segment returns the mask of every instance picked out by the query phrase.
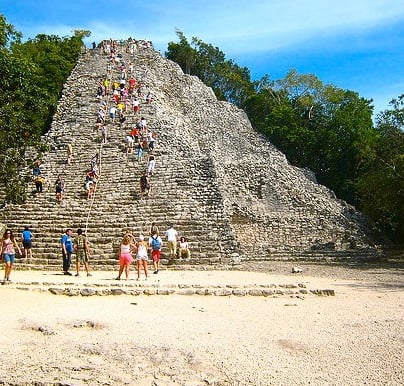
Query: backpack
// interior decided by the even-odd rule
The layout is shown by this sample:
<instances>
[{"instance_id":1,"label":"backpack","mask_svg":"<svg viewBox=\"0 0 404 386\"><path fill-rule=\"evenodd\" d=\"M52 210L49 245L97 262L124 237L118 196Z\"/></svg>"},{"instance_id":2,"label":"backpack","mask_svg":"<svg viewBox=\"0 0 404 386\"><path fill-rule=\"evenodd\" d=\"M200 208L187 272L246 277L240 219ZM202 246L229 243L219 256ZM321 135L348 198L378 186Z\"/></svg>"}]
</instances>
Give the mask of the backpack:
<instances>
[{"instance_id":1,"label":"backpack","mask_svg":"<svg viewBox=\"0 0 404 386\"><path fill-rule=\"evenodd\" d=\"M76 240L77 248L80 249L85 249L85 243L86 239L85 236L81 235L76 238Z\"/></svg>"},{"instance_id":2,"label":"backpack","mask_svg":"<svg viewBox=\"0 0 404 386\"><path fill-rule=\"evenodd\" d=\"M159 250L161 247L161 243L159 239L158 240L158 236L157 238L152 237L151 245L153 250Z\"/></svg>"}]
</instances>

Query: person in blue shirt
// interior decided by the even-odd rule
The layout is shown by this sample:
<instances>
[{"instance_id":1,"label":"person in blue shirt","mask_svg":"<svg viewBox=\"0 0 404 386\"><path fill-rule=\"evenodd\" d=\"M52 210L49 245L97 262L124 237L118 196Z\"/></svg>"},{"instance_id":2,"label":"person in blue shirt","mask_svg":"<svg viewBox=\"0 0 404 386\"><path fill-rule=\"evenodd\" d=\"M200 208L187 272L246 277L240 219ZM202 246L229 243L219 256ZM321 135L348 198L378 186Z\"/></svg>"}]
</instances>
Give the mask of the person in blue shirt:
<instances>
[{"instance_id":1,"label":"person in blue shirt","mask_svg":"<svg viewBox=\"0 0 404 386\"><path fill-rule=\"evenodd\" d=\"M63 262L63 269L64 275L71 275L73 274L69 271L71 263L71 259L73 250L72 229L68 228L62 236L60 241L61 243Z\"/></svg>"},{"instance_id":2,"label":"person in blue shirt","mask_svg":"<svg viewBox=\"0 0 404 386\"><path fill-rule=\"evenodd\" d=\"M28 226L25 226L24 230L22 233L22 241L24 252L24 257L27 258L29 254L30 259L31 257L32 259L32 240L33 236Z\"/></svg>"},{"instance_id":3,"label":"person in blue shirt","mask_svg":"<svg viewBox=\"0 0 404 386\"><path fill-rule=\"evenodd\" d=\"M34 178L40 176L42 173L40 168L41 162L42 161L38 160L34 162L33 172L33 176Z\"/></svg>"}]
</instances>

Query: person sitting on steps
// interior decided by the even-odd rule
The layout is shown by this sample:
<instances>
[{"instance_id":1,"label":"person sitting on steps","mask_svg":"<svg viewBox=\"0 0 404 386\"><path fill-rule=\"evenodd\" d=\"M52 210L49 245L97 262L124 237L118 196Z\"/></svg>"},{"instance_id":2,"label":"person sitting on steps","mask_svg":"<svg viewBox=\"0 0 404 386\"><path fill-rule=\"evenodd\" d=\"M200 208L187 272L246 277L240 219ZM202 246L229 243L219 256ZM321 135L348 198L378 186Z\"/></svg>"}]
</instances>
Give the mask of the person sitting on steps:
<instances>
[{"instance_id":1,"label":"person sitting on steps","mask_svg":"<svg viewBox=\"0 0 404 386\"><path fill-rule=\"evenodd\" d=\"M191 255L189 245L185 238L185 237L181 236L179 241L178 246L179 247L178 252L179 259L183 259L184 254L186 259L190 259L191 257Z\"/></svg>"}]
</instances>

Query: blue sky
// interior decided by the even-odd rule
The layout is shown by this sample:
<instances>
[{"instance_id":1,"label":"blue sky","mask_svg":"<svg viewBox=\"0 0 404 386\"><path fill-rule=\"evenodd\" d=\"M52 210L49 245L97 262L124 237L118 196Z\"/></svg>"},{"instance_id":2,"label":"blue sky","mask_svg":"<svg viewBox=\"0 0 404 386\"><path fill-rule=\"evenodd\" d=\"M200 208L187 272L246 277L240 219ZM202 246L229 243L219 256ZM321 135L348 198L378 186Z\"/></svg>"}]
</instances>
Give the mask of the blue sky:
<instances>
[{"instance_id":1,"label":"blue sky","mask_svg":"<svg viewBox=\"0 0 404 386\"><path fill-rule=\"evenodd\" d=\"M74 29L88 29L93 33L86 43L111 38L119 39L130 37L151 40L156 49L164 53L169 41L177 41L175 29L181 30L189 40L194 36L221 49L228 59L233 59L238 65L249 67L253 79L258 79L267 74L274 80L282 78L293 67L300 73L316 74L324 83L330 83L342 88L356 91L363 97L374 100L375 112L386 109L390 100L404 93L404 0L234 0L230 1L224 0L128 0L124 1L100 0L52 0L0 0L0 13L26 38L32 38L41 33L63 36L71 36Z\"/></svg>"}]
</instances>

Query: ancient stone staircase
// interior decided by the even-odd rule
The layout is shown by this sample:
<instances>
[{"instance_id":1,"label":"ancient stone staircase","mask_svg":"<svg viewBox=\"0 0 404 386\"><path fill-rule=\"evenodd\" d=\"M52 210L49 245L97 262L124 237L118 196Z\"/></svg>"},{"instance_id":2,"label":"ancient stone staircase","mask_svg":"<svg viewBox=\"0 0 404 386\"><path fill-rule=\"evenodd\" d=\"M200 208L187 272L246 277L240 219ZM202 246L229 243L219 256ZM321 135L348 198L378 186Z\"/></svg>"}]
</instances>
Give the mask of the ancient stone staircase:
<instances>
[{"instance_id":1,"label":"ancient stone staircase","mask_svg":"<svg viewBox=\"0 0 404 386\"><path fill-rule=\"evenodd\" d=\"M223 248L234 248L221 232L226 228L220 206L220 200L212 189L204 189L212 178L209 174L209 170L200 168L198 164L188 162L185 156L187 148L180 153L170 150L171 134L163 132L168 128L155 119L156 105L141 104L141 114L146 117L151 127L159 134L155 152L157 160L156 172L152 179L152 197L141 199L139 195L139 179L146 166L145 161L139 163L135 154L126 155L124 148L124 138L140 116L134 117L129 114L124 128L120 128L118 123L108 125L108 143L100 145L101 136L94 122L99 103L95 96L97 82L104 76L108 58L100 53L81 60L67 83L51 130L45 139L53 149L44 157L42 169L49 183L43 195L32 195L26 204L19 206L8 206L2 213L2 221L16 231L28 224L32 230L35 238L32 261L25 261L24 265L46 268L60 265L60 249L58 243L61 234L66 227L85 227L88 219L87 233L92 246L93 255L92 264L116 268L117 249L123 232L129 230L137 234L147 234L152 222L156 222L163 232L173 222L180 234L186 236L192 246L192 262L200 264L220 262L226 255ZM94 203L86 199L83 184L90 159L98 151L101 158L101 174ZM55 204L53 183L59 173L66 182L66 195L61 205ZM66 143L73 141L74 157L71 165L66 165ZM88 66L88 58L94 59L93 66ZM140 81L141 73L134 76ZM188 179L198 174L198 179Z\"/></svg>"},{"instance_id":2,"label":"ancient stone staircase","mask_svg":"<svg viewBox=\"0 0 404 386\"><path fill-rule=\"evenodd\" d=\"M367 257L374 252L369 246L361 216L354 209L334 198L332 192L307 178L305 172L288 164L286 158L267 141L253 130L244 113L231 104L217 101L213 93L196 78L183 74L177 65L164 59L151 48L139 49L132 58L122 49L125 61L133 61L135 65L135 78L153 93L153 104L142 103L139 116L128 114L123 129L117 124L108 123L108 142L101 145L101 134L95 124L99 102L96 97L96 88L99 80L105 77L108 59L100 50L91 50L81 57L66 84L51 129L43 138L51 149L43 157L42 169L48 182L42 195L31 194L25 205L9 205L0 212L0 221L18 233L28 224L34 233L33 260L23 259L20 265L29 268L53 269L61 265L59 239L65 228L86 228L93 252L91 266L106 269L116 269L118 247L123 231L147 234L152 222L157 222L162 234L173 223L181 235L185 236L192 246L192 265L233 264L242 259L263 259ZM158 134L156 145L156 171L152 178L152 197L144 198L139 197L139 179L146 166L145 161L138 163L135 154L125 155L123 139L141 116L146 117L149 127ZM98 152L101 159L101 176L94 201L87 200L83 187L84 178L92 156ZM66 196L61 205L55 203L53 183L59 173L66 182ZM66 146L71 140L74 156L72 164L66 165Z\"/></svg>"}]
</instances>

